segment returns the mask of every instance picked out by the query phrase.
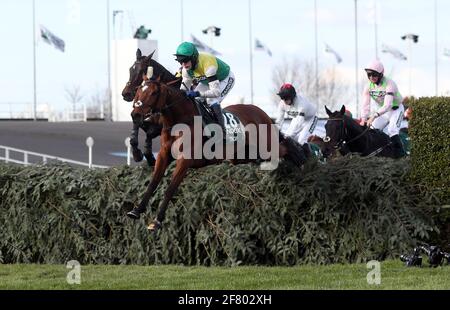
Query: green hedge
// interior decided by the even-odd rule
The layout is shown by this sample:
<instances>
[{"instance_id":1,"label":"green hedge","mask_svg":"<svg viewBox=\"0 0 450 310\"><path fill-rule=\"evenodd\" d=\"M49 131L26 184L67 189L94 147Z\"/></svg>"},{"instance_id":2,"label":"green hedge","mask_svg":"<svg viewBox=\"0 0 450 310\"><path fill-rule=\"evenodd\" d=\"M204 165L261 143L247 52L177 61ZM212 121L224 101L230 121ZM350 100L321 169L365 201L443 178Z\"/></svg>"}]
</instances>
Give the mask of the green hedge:
<instances>
[{"instance_id":1,"label":"green hedge","mask_svg":"<svg viewBox=\"0 0 450 310\"><path fill-rule=\"evenodd\" d=\"M190 171L173 202L169 206L163 229L155 236L148 233L145 225L155 214L169 180L167 175L151 202L147 218L134 222L124 215L142 195L151 173L147 168L118 167L107 170L82 170L63 165L24 167L0 164L0 261L4 263L64 263L75 258L82 263L137 264L231 265L246 264L273 265L289 265L307 263L361 262L370 259L383 259L410 251L419 239L426 240L437 230L431 219L431 207L441 204L433 195L418 194L416 186L408 184L409 159L394 160L377 158L346 157L324 165L311 161L300 171L285 161L275 172L263 171L253 164L234 166L227 163Z\"/></svg>"},{"instance_id":2,"label":"green hedge","mask_svg":"<svg viewBox=\"0 0 450 310\"><path fill-rule=\"evenodd\" d=\"M446 201L450 201L450 97L429 97L413 100L411 103L413 114L409 126L409 133L412 143L411 158L412 156L412 175L414 182L422 184L431 189L439 191L439 195Z\"/></svg>"}]
</instances>

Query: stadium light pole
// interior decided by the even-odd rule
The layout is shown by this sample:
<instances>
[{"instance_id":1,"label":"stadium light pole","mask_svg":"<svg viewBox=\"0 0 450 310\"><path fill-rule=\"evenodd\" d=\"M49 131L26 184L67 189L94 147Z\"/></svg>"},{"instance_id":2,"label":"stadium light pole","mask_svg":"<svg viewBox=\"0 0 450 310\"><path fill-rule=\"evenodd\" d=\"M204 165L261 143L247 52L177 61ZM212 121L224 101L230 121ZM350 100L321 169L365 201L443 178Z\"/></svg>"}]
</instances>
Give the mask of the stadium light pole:
<instances>
[{"instance_id":1,"label":"stadium light pole","mask_svg":"<svg viewBox=\"0 0 450 310\"><path fill-rule=\"evenodd\" d=\"M210 37L210 47L213 48L213 38L216 36L220 36L220 32L221 28L214 26L210 26L205 29L202 30L203 33L209 35Z\"/></svg>"},{"instance_id":2,"label":"stadium light pole","mask_svg":"<svg viewBox=\"0 0 450 310\"><path fill-rule=\"evenodd\" d=\"M181 19L180 17L181 23L181 42L185 41L184 40L184 17L183 4L183 0L180 0L180 9Z\"/></svg>"},{"instance_id":3,"label":"stadium light pole","mask_svg":"<svg viewBox=\"0 0 450 310\"><path fill-rule=\"evenodd\" d=\"M358 28L357 9L358 11L357 4L357 0L354 0L354 6L355 26L355 77L356 97L356 114L358 118L359 116L359 91L358 70Z\"/></svg>"},{"instance_id":4,"label":"stadium light pole","mask_svg":"<svg viewBox=\"0 0 450 310\"><path fill-rule=\"evenodd\" d=\"M435 0L434 3L434 19L435 23L434 27L435 33L435 96L438 96L438 51L438 27L437 18L438 20L437 11L437 0Z\"/></svg>"},{"instance_id":5,"label":"stadium light pole","mask_svg":"<svg viewBox=\"0 0 450 310\"><path fill-rule=\"evenodd\" d=\"M252 32L252 27L251 8L251 0L248 0L248 4L249 24L249 46L250 66L250 84L251 102L252 106L254 102L253 100L254 98L253 85L253 54L252 49L253 51Z\"/></svg>"},{"instance_id":6,"label":"stadium light pole","mask_svg":"<svg viewBox=\"0 0 450 310\"><path fill-rule=\"evenodd\" d=\"M112 23L113 27L113 31L114 51L114 91L113 95L116 103L116 108L117 110L118 96L118 47L116 29L116 15L121 14L123 14L123 10L113 10L113 19ZM111 117L112 115L112 108L111 110Z\"/></svg>"},{"instance_id":7,"label":"stadium light pole","mask_svg":"<svg viewBox=\"0 0 450 310\"><path fill-rule=\"evenodd\" d=\"M409 33L401 37L402 40L408 40L408 50L409 70L409 95L412 96L412 43L417 43L418 41L419 36L415 34Z\"/></svg>"},{"instance_id":8,"label":"stadium light pole","mask_svg":"<svg viewBox=\"0 0 450 310\"><path fill-rule=\"evenodd\" d=\"M318 67L318 31L317 12L317 0L315 0L314 3L314 10L315 38L315 95L316 103L318 106L319 102L319 86Z\"/></svg>"},{"instance_id":9,"label":"stadium light pole","mask_svg":"<svg viewBox=\"0 0 450 310\"><path fill-rule=\"evenodd\" d=\"M35 4L35 0L33 0L32 3L32 12L33 18L32 16L33 30L33 105L32 109L33 119L35 122L37 119L36 113L37 105L37 88L36 83L37 85L36 76L37 78L36 69L36 15Z\"/></svg>"},{"instance_id":10,"label":"stadium light pole","mask_svg":"<svg viewBox=\"0 0 450 310\"><path fill-rule=\"evenodd\" d=\"M111 41L110 20L110 0L106 0L106 9L107 31L107 58L108 63L107 66L108 66L107 70L108 78L108 115L107 117L108 121L112 121L112 99L111 78Z\"/></svg>"},{"instance_id":11,"label":"stadium light pole","mask_svg":"<svg viewBox=\"0 0 450 310\"><path fill-rule=\"evenodd\" d=\"M377 26L378 21L378 17L377 10L378 12L377 0L374 0L374 27L375 45L375 55L376 59L380 59L378 57L378 24Z\"/></svg>"}]
</instances>

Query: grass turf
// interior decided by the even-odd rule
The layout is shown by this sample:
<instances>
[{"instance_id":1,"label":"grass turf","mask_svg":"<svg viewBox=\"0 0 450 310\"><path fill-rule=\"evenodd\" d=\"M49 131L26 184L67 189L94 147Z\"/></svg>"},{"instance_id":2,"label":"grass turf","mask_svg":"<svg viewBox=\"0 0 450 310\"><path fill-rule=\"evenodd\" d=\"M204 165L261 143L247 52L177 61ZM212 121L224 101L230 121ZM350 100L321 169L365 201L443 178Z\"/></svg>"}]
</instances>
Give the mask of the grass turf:
<instances>
[{"instance_id":1,"label":"grass turf","mask_svg":"<svg viewBox=\"0 0 450 310\"><path fill-rule=\"evenodd\" d=\"M0 289L42 289L46 290L55 289L109 289L184 290L209 290L213 289L228 290L239 290L252 289L256 290L331 289L450 289L450 265L436 268L407 268L399 261L391 261L381 262L381 285L369 285L367 281L367 275L371 270L364 264L313 266L309 265L290 267L263 267L259 266L225 267L191 267L168 265L151 266L107 265L95 265L81 266L81 284L68 284L66 280L69 269L62 265L0 265Z\"/></svg>"}]
</instances>

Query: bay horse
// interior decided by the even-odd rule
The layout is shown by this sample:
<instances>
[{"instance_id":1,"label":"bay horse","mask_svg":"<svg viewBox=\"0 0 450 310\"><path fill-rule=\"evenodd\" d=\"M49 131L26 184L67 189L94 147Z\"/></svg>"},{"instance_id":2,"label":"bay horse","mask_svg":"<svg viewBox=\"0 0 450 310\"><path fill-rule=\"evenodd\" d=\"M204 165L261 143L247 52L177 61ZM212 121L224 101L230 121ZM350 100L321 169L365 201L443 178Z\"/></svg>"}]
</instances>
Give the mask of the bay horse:
<instances>
[{"instance_id":1,"label":"bay horse","mask_svg":"<svg viewBox=\"0 0 450 310\"><path fill-rule=\"evenodd\" d=\"M342 106L340 111L331 112L326 106L325 108L329 118L325 126L326 131L326 135L322 149L323 156L327 157L335 151L339 151L343 155L350 153L358 153L362 156L377 156L394 158L398 158L398 153L391 141L390 137L382 131L377 129L372 129L366 126L361 126L352 118L345 114L345 106Z\"/></svg>"},{"instance_id":2,"label":"bay horse","mask_svg":"<svg viewBox=\"0 0 450 310\"><path fill-rule=\"evenodd\" d=\"M176 159L176 166L170 183L166 191L157 216L148 226L149 231L157 231L161 226L168 205L180 184L186 175L189 168L198 168L222 162L224 157L207 158L203 151L209 140L201 134L203 127L200 121L200 128L195 125L200 115L199 110L193 100L188 98L184 92L166 85L158 80L149 79L137 90L132 115L134 122L141 124L146 116L158 114L162 122L161 147L157 157L155 167L151 181L139 205L126 214L135 220L145 211L150 199L160 182L172 158ZM256 144L259 157L263 143L269 152L277 154L290 160L300 167L306 162L309 150L302 147L293 140L282 135L267 114L257 106L251 105L238 104L226 107L223 113L230 113L236 116L241 122L244 127L253 124L258 135L258 139L251 139L250 135L246 130L243 142L246 148L250 148ZM176 145L180 146L181 151L185 151L185 145L194 145L180 156L173 156L172 149ZM246 157L242 159L230 160L235 164L260 160L260 158ZM170 132L178 125L184 125L188 130L176 133ZM229 148L237 148L234 144L227 144L221 149L224 155ZM218 142L222 137L222 130L219 125L213 124L217 126ZM273 138L276 134L277 145L273 145ZM200 130L200 142L197 135ZM278 158L270 158L270 160L278 160Z\"/></svg>"},{"instance_id":3,"label":"bay horse","mask_svg":"<svg viewBox=\"0 0 450 310\"><path fill-rule=\"evenodd\" d=\"M135 61L129 70L129 79L122 92L123 99L128 102L132 102L136 94L137 89L142 83L147 72L147 68L151 66L155 75L159 76L162 82L179 89L181 85L181 78L178 78L171 73L156 61L152 59L155 51L153 51L149 56L143 56L141 50L137 49ZM136 162L140 162L145 157L149 166L152 166L156 163L152 151L152 140L160 135L162 128L157 119L152 120L154 121L148 121L138 124L133 121L133 126L130 138L130 142L132 149L133 158ZM138 143L139 127L146 133L146 139L144 149L144 154L138 147Z\"/></svg>"}]
</instances>

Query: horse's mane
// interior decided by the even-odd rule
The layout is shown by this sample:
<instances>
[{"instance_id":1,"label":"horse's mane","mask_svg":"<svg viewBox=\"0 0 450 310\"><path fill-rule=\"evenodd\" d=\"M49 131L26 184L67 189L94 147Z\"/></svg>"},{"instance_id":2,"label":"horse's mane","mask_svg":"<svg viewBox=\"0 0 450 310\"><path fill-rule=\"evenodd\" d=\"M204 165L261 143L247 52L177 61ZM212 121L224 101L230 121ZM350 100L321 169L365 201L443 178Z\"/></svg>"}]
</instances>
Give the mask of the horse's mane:
<instances>
[{"instance_id":1,"label":"horse's mane","mask_svg":"<svg viewBox=\"0 0 450 310\"><path fill-rule=\"evenodd\" d=\"M155 60L151 58L148 65L153 67L154 73L154 75L156 75L160 77L162 82L166 83L169 82L173 81L177 79L177 77L175 76L162 65ZM138 59L141 61L143 60L147 57L146 56L142 56Z\"/></svg>"},{"instance_id":2,"label":"horse's mane","mask_svg":"<svg viewBox=\"0 0 450 310\"><path fill-rule=\"evenodd\" d=\"M360 125L356 120L349 116L345 114L342 116L344 120L345 122L346 120L347 124L351 125L353 129L358 129L356 130L361 131L365 129L365 127Z\"/></svg>"},{"instance_id":3,"label":"horse's mane","mask_svg":"<svg viewBox=\"0 0 450 310\"><path fill-rule=\"evenodd\" d=\"M165 84L161 79L159 83L160 83L160 86L164 86L166 89L169 95L184 96L185 96L185 92L182 90L178 88L171 87ZM188 99L187 96L186 99ZM189 101L191 101L190 99Z\"/></svg>"}]
</instances>

